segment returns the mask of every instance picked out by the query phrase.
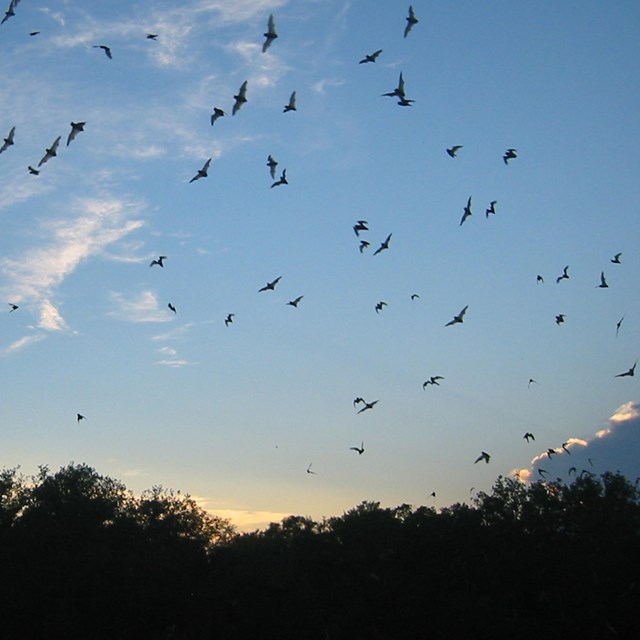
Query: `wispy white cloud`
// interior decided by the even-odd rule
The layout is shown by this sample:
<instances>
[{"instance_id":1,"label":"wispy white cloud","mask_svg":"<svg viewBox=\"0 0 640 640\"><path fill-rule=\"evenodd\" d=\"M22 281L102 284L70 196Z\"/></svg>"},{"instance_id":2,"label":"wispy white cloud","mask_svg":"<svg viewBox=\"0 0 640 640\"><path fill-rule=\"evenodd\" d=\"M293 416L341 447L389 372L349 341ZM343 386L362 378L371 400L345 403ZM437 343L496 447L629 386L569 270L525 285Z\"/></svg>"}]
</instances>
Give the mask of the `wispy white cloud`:
<instances>
[{"instance_id":1,"label":"wispy white cloud","mask_svg":"<svg viewBox=\"0 0 640 640\"><path fill-rule=\"evenodd\" d=\"M174 359L164 359L156 362L156 365L162 366L166 366L172 368L181 368L187 366L192 366L198 363L184 359L180 359L176 358Z\"/></svg>"},{"instance_id":2,"label":"wispy white cloud","mask_svg":"<svg viewBox=\"0 0 640 640\"><path fill-rule=\"evenodd\" d=\"M124 294L117 292L112 292L110 296L115 308L107 313L108 315L118 319L136 323L156 323L169 322L173 320L173 316L166 306L161 306L155 292L149 290L145 290L134 296L127 298Z\"/></svg>"},{"instance_id":3,"label":"wispy white cloud","mask_svg":"<svg viewBox=\"0 0 640 640\"><path fill-rule=\"evenodd\" d=\"M4 351L5 354L13 353L38 342L44 339L44 334L40 333L35 333L30 335L25 336L15 341L7 347Z\"/></svg>"},{"instance_id":4,"label":"wispy white cloud","mask_svg":"<svg viewBox=\"0 0 640 640\"><path fill-rule=\"evenodd\" d=\"M63 281L83 263L91 258L101 255L105 248L143 226L142 220L130 218L139 212L140 204L114 199L85 199L76 201L72 208L74 216L43 222L38 230L43 239L41 244L25 251L17 257L6 257L0 260L0 269L6 281L2 289L6 296L18 303L22 301L33 302L39 309L39 326L49 331L58 331L66 328L66 324L52 300Z\"/></svg>"}]
</instances>

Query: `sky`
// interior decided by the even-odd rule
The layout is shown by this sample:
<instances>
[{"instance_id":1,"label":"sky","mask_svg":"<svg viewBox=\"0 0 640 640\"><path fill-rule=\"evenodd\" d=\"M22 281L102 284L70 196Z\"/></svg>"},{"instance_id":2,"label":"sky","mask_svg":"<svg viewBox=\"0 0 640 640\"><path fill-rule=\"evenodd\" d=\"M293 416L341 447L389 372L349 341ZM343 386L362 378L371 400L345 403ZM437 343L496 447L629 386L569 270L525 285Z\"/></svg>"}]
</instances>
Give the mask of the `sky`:
<instances>
[{"instance_id":1,"label":"sky","mask_svg":"<svg viewBox=\"0 0 640 640\"><path fill-rule=\"evenodd\" d=\"M23 1L0 27L0 138L14 136L0 156L0 312L1 466L32 474L43 464L54 470L71 462L88 464L137 492L158 485L191 494L205 508L249 531L291 514L322 518L338 515L365 500L441 508L489 490L498 475L519 474L523 482L619 469L633 481L640 473L640 376L626 375L640 356L639 157L639 3L584 0L413 2L417 22L404 38L408 6L391 0L235 0ZM278 37L262 52L269 15L273 15ZM234 97L246 80L246 102L232 115ZM407 107L392 96L402 72ZM67 146L72 121L86 124ZM37 167L59 135L58 153ZM279 162L273 180L266 163L269 154ZM211 157L208 176L192 180ZM283 112L295 90L297 110ZM367 231L353 232L358 220L366 220ZM211 125L214 106L226 112ZM446 325L466 307L463 322ZM382 48L375 62L358 62ZM285 168L287 183L272 188ZM470 196L472 215L461 221ZM491 461L473 463L485 451ZM390 234L388 249L375 252ZM164 267L149 264L162 254ZM258 291L279 277L273 290ZM502 161L509 147L517 157ZM445 151L461 144L454 158ZM495 199L495 214L484 214Z\"/></svg>"}]
</instances>

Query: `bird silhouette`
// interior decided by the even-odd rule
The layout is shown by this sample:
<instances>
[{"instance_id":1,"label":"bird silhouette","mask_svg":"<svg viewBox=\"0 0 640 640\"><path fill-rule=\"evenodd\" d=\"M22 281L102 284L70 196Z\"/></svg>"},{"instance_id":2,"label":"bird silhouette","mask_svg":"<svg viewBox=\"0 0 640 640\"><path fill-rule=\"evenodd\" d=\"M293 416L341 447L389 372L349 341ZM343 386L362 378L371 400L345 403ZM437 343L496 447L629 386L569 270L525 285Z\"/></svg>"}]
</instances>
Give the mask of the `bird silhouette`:
<instances>
[{"instance_id":1,"label":"bird silhouette","mask_svg":"<svg viewBox=\"0 0 640 640\"><path fill-rule=\"evenodd\" d=\"M415 293L413 294L411 294L410 298L411 300L415 300L420 298L419 294Z\"/></svg>"},{"instance_id":2,"label":"bird silhouette","mask_svg":"<svg viewBox=\"0 0 640 640\"><path fill-rule=\"evenodd\" d=\"M164 262L167 258L167 256L160 255L157 259L154 259L150 262L149 267L154 267L152 266L157 265L163 268L164 266Z\"/></svg>"},{"instance_id":3,"label":"bird silhouette","mask_svg":"<svg viewBox=\"0 0 640 640\"><path fill-rule=\"evenodd\" d=\"M530 378L528 382L528 388L530 387L532 383L538 384L536 380L532 378Z\"/></svg>"},{"instance_id":4,"label":"bird silhouette","mask_svg":"<svg viewBox=\"0 0 640 640\"><path fill-rule=\"evenodd\" d=\"M624 320L624 316L620 318L620 319L616 324L616 337L617 337L622 324Z\"/></svg>"},{"instance_id":5,"label":"bird silhouette","mask_svg":"<svg viewBox=\"0 0 640 640\"><path fill-rule=\"evenodd\" d=\"M360 240L359 249L360 253L363 253L364 249L371 245L370 244L368 241L364 240Z\"/></svg>"},{"instance_id":6,"label":"bird silhouette","mask_svg":"<svg viewBox=\"0 0 640 640\"><path fill-rule=\"evenodd\" d=\"M496 203L497 205L497 201L493 200L495 201L491 201L489 206L486 210L485 212L486 218L488 218L490 214L494 214L496 213L495 208Z\"/></svg>"},{"instance_id":7,"label":"bird silhouette","mask_svg":"<svg viewBox=\"0 0 640 640\"><path fill-rule=\"evenodd\" d=\"M33 36L32 37L40 34L42 32L38 31L33 31L29 33L29 36Z\"/></svg>"},{"instance_id":8,"label":"bird silhouette","mask_svg":"<svg viewBox=\"0 0 640 640\"><path fill-rule=\"evenodd\" d=\"M358 220L354 226L353 227L354 232L357 237L361 231L368 231L368 222L365 220Z\"/></svg>"},{"instance_id":9,"label":"bird silhouette","mask_svg":"<svg viewBox=\"0 0 640 640\"><path fill-rule=\"evenodd\" d=\"M463 145L455 145L451 147L446 149L447 154L452 158L456 157L458 151L463 148Z\"/></svg>"},{"instance_id":10,"label":"bird silhouette","mask_svg":"<svg viewBox=\"0 0 640 640\"><path fill-rule=\"evenodd\" d=\"M361 404L365 404L365 402L364 398L357 396L359 397L354 398L353 403L354 408L357 404L363 403Z\"/></svg>"},{"instance_id":11,"label":"bird silhouette","mask_svg":"<svg viewBox=\"0 0 640 640\"><path fill-rule=\"evenodd\" d=\"M537 473L543 478L546 476L544 475L548 475L548 471L542 468L538 468Z\"/></svg>"},{"instance_id":12,"label":"bird silhouette","mask_svg":"<svg viewBox=\"0 0 640 640\"><path fill-rule=\"evenodd\" d=\"M0 153L1 153L7 150L10 145L11 147L14 143L15 129L14 125L10 130L7 136L3 139L3 143L0 147Z\"/></svg>"},{"instance_id":13,"label":"bird silhouette","mask_svg":"<svg viewBox=\"0 0 640 640\"><path fill-rule=\"evenodd\" d=\"M195 181L208 176L208 172L211 162L212 158L209 158L204 164L202 168L198 170L196 174L190 179L189 184Z\"/></svg>"},{"instance_id":14,"label":"bird silhouette","mask_svg":"<svg viewBox=\"0 0 640 640\"><path fill-rule=\"evenodd\" d=\"M506 166L508 163L508 161L517 157L517 150L513 148L508 148L505 152L503 156L503 160Z\"/></svg>"},{"instance_id":15,"label":"bird silhouette","mask_svg":"<svg viewBox=\"0 0 640 640\"><path fill-rule=\"evenodd\" d=\"M375 256L376 255L385 250L389 249L389 245L392 234L389 234L387 237L376 250L373 255Z\"/></svg>"},{"instance_id":16,"label":"bird silhouette","mask_svg":"<svg viewBox=\"0 0 640 640\"><path fill-rule=\"evenodd\" d=\"M233 96L235 101L232 110L232 115L235 115L242 106L243 104L247 102L246 94L248 81L245 80L242 84L238 92L238 94Z\"/></svg>"},{"instance_id":17,"label":"bird silhouette","mask_svg":"<svg viewBox=\"0 0 640 640\"><path fill-rule=\"evenodd\" d=\"M607 283L605 277L604 272L601 272L600 277L600 284L595 288L608 288L609 285Z\"/></svg>"},{"instance_id":18,"label":"bird silhouette","mask_svg":"<svg viewBox=\"0 0 640 640\"><path fill-rule=\"evenodd\" d=\"M268 165L270 171L270 175L272 179L275 179L275 174L278 163L271 155L269 155L267 161L267 167Z\"/></svg>"},{"instance_id":19,"label":"bird silhouette","mask_svg":"<svg viewBox=\"0 0 640 640\"><path fill-rule=\"evenodd\" d=\"M405 97L405 83L403 78L403 74L401 71L399 77L398 85L393 91L386 93L382 94L383 96L403 98Z\"/></svg>"},{"instance_id":20,"label":"bird silhouette","mask_svg":"<svg viewBox=\"0 0 640 640\"><path fill-rule=\"evenodd\" d=\"M382 301L379 301L375 306L375 310L377 314L381 311L383 310L384 306L388 306L386 302Z\"/></svg>"},{"instance_id":21,"label":"bird silhouette","mask_svg":"<svg viewBox=\"0 0 640 640\"><path fill-rule=\"evenodd\" d=\"M374 400L376 401L368 402L364 402L364 406L356 413L361 413L371 409L380 401L378 400Z\"/></svg>"},{"instance_id":22,"label":"bird silhouette","mask_svg":"<svg viewBox=\"0 0 640 640\"><path fill-rule=\"evenodd\" d=\"M383 49L380 49L370 54L366 54L364 58L363 59L359 61L359 64L371 63L375 63L377 58L383 51Z\"/></svg>"},{"instance_id":23,"label":"bird silhouette","mask_svg":"<svg viewBox=\"0 0 640 640\"><path fill-rule=\"evenodd\" d=\"M312 463L310 463L307 468L306 471L306 473L311 474L315 474L317 473L311 470Z\"/></svg>"},{"instance_id":24,"label":"bird silhouette","mask_svg":"<svg viewBox=\"0 0 640 640\"><path fill-rule=\"evenodd\" d=\"M297 307L299 303L303 298L305 296L301 295L294 299L287 302L286 304L290 306Z\"/></svg>"},{"instance_id":25,"label":"bird silhouette","mask_svg":"<svg viewBox=\"0 0 640 640\"><path fill-rule=\"evenodd\" d=\"M562 448L567 454L571 455L571 451L568 448L569 441L565 442L563 442L561 446Z\"/></svg>"},{"instance_id":26,"label":"bird silhouette","mask_svg":"<svg viewBox=\"0 0 640 640\"><path fill-rule=\"evenodd\" d=\"M565 315L563 314L559 314L555 316L555 323L559 325L565 322Z\"/></svg>"},{"instance_id":27,"label":"bird silhouette","mask_svg":"<svg viewBox=\"0 0 640 640\"><path fill-rule=\"evenodd\" d=\"M39 167L45 163L50 159L57 155L57 151L61 136L58 136L54 141L51 146L52 147L47 148L45 154L39 162L37 166Z\"/></svg>"},{"instance_id":28,"label":"bird silhouette","mask_svg":"<svg viewBox=\"0 0 640 640\"><path fill-rule=\"evenodd\" d=\"M568 265L564 267L563 272L561 275L556 278L556 283L558 283L562 280L565 279L569 279L570 277L568 273L569 266Z\"/></svg>"},{"instance_id":29,"label":"bird silhouette","mask_svg":"<svg viewBox=\"0 0 640 640\"><path fill-rule=\"evenodd\" d=\"M633 377L635 374L635 369L637 364L637 360L632 367L625 372L624 372L613 377Z\"/></svg>"},{"instance_id":30,"label":"bird silhouette","mask_svg":"<svg viewBox=\"0 0 640 640\"><path fill-rule=\"evenodd\" d=\"M269 290L274 290L276 286L281 279L282 276L280 276L275 279L270 282L269 282L264 286L257 291L261 292Z\"/></svg>"},{"instance_id":31,"label":"bird silhouette","mask_svg":"<svg viewBox=\"0 0 640 640\"><path fill-rule=\"evenodd\" d=\"M107 58L112 59L112 53L111 48L105 45L93 45L93 48L98 48L102 49L107 57Z\"/></svg>"},{"instance_id":32,"label":"bird silhouette","mask_svg":"<svg viewBox=\"0 0 640 640\"><path fill-rule=\"evenodd\" d=\"M483 461L488 464L490 460L491 456L486 452L482 451L480 455L475 459L474 464Z\"/></svg>"},{"instance_id":33,"label":"bird silhouette","mask_svg":"<svg viewBox=\"0 0 640 640\"><path fill-rule=\"evenodd\" d=\"M226 316L224 323L225 321L225 326L229 327L228 326L233 323L233 319L235 315L236 314L230 313Z\"/></svg>"},{"instance_id":34,"label":"bird silhouette","mask_svg":"<svg viewBox=\"0 0 640 640\"><path fill-rule=\"evenodd\" d=\"M177 312L176 307L170 302L169 302L167 306L175 315Z\"/></svg>"},{"instance_id":35,"label":"bird silhouette","mask_svg":"<svg viewBox=\"0 0 640 640\"><path fill-rule=\"evenodd\" d=\"M271 184L271 188L272 188L283 185L288 185L288 182L286 176L286 169L284 169L281 174L280 178L276 181Z\"/></svg>"},{"instance_id":36,"label":"bird silhouette","mask_svg":"<svg viewBox=\"0 0 640 640\"><path fill-rule=\"evenodd\" d=\"M575 466L573 466L568 469L568 475L575 475L577 472L577 470Z\"/></svg>"},{"instance_id":37,"label":"bird silhouette","mask_svg":"<svg viewBox=\"0 0 640 640\"><path fill-rule=\"evenodd\" d=\"M146 39L155 40L157 40L158 36L158 34L148 33L146 35Z\"/></svg>"},{"instance_id":38,"label":"bird silhouette","mask_svg":"<svg viewBox=\"0 0 640 640\"><path fill-rule=\"evenodd\" d=\"M550 448L549 447L545 453L550 460L551 458L552 455L556 455L557 453L554 449Z\"/></svg>"},{"instance_id":39,"label":"bird silhouette","mask_svg":"<svg viewBox=\"0 0 640 640\"><path fill-rule=\"evenodd\" d=\"M66 146L69 146L70 142L74 140L78 133L84 131L84 127L87 122L70 122L71 130L67 137Z\"/></svg>"},{"instance_id":40,"label":"bird silhouette","mask_svg":"<svg viewBox=\"0 0 640 640\"><path fill-rule=\"evenodd\" d=\"M14 16L15 16L15 10L14 12L15 7L18 3L20 0L11 0L11 1L0 24L4 24L8 19Z\"/></svg>"},{"instance_id":41,"label":"bird silhouette","mask_svg":"<svg viewBox=\"0 0 640 640\"><path fill-rule=\"evenodd\" d=\"M531 440L535 441L535 437L533 433L529 432L526 432L523 436L523 440L524 438L527 442L528 444Z\"/></svg>"},{"instance_id":42,"label":"bird silhouette","mask_svg":"<svg viewBox=\"0 0 640 640\"><path fill-rule=\"evenodd\" d=\"M623 253L618 253L614 255L614 256L611 260L610 258L610 262L616 264L621 264L620 258L622 254Z\"/></svg>"},{"instance_id":43,"label":"bird silhouette","mask_svg":"<svg viewBox=\"0 0 640 640\"><path fill-rule=\"evenodd\" d=\"M422 386L423 390L426 390L426 387L430 385L440 386L439 380L440 381L446 379L442 376L438 375L436 376L432 376L427 380L424 382Z\"/></svg>"},{"instance_id":44,"label":"bird silhouette","mask_svg":"<svg viewBox=\"0 0 640 640\"><path fill-rule=\"evenodd\" d=\"M359 455L362 455L364 452L364 443L362 440L360 447L354 446L349 448L349 450L352 450L358 452Z\"/></svg>"},{"instance_id":45,"label":"bird silhouette","mask_svg":"<svg viewBox=\"0 0 640 640\"><path fill-rule=\"evenodd\" d=\"M295 111L297 110L296 105L296 91L293 91L290 96L288 104L284 106L283 111L284 112Z\"/></svg>"},{"instance_id":46,"label":"bird silhouette","mask_svg":"<svg viewBox=\"0 0 640 640\"><path fill-rule=\"evenodd\" d=\"M536 282L539 283L544 283L544 279L539 273L536 277Z\"/></svg>"},{"instance_id":47,"label":"bird silhouette","mask_svg":"<svg viewBox=\"0 0 640 640\"><path fill-rule=\"evenodd\" d=\"M10 313L14 312L15 311L19 308L18 305L17 305L13 303L8 303L11 308L9 312Z\"/></svg>"},{"instance_id":48,"label":"bird silhouette","mask_svg":"<svg viewBox=\"0 0 640 640\"><path fill-rule=\"evenodd\" d=\"M405 39L409 33L412 29L414 25L418 23L418 19L416 17L412 6L409 6L408 15L406 19L407 23L405 27L404 34Z\"/></svg>"},{"instance_id":49,"label":"bird silhouette","mask_svg":"<svg viewBox=\"0 0 640 640\"><path fill-rule=\"evenodd\" d=\"M465 206L463 211L463 215L459 224L461 227L466 220L466 219L472 215L471 204L471 195L468 199L466 206Z\"/></svg>"},{"instance_id":50,"label":"bird silhouette","mask_svg":"<svg viewBox=\"0 0 640 640\"><path fill-rule=\"evenodd\" d=\"M211 126L213 126L216 120L226 115L225 111L217 107L213 107L213 112L210 118L210 119Z\"/></svg>"},{"instance_id":51,"label":"bird silhouette","mask_svg":"<svg viewBox=\"0 0 640 640\"><path fill-rule=\"evenodd\" d=\"M468 308L467 304L452 320L445 324L445 326L450 326L459 323L463 323L463 320L465 315Z\"/></svg>"},{"instance_id":52,"label":"bird silhouette","mask_svg":"<svg viewBox=\"0 0 640 640\"><path fill-rule=\"evenodd\" d=\"M86 420L86 416L83 415L79 413L77 413L77 423L78 423L82 420Z\"/></svg>"},{"instance_id":53,"label":"bird silhouette","mask_svg":"<svg viewBox=\"0 0 640 640\"><path fill-rule=\"evenodd\" d=\"M39 175L40 173L40 171L30 165L29 164L28 169L29 173L32 175Z\"/></svg>"},{"instance_id":54,"label":"bird silhouette","mask_svg":"<svg viewBox=\"0 0 640 640\"><path fill-rule=\"evenodd\" d=\"M267 32L264 33L265 40L262 47L262 53L266 52L269 47L278 36L276 32L275 25L275 21L272 13L268 19Z\"/></svg>"},{"instance_id":55,"label":"bird silhouette","mask_svg":"<svg viewBox=\"0 0 640 640\"><path fill-rule=\"evenodd\" d=\"M404 96L400 97L397 103L398 105L403 106L411 106L415 101L416 100L405 98L407 97Z\"/></svg>"}]
</instances>

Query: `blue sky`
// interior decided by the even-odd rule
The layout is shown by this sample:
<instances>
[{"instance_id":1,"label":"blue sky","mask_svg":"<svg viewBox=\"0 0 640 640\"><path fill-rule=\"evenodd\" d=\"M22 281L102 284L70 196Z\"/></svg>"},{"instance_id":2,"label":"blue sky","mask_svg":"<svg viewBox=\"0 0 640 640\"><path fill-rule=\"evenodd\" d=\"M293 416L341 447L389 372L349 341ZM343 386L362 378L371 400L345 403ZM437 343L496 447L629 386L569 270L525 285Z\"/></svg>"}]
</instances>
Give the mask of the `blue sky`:
<instances>
[{"instance_id":1,"label":"blue sky","mask_svg":"<svg viewBox=\"0 0 640 640\"><path fill-rule=\"evenodd\" d=\"M157 484L192 493L204 506L249 528L290 513L320 517L338 514L363 500L431 505L444 506L490 488L495 476L514 472L535 479L537 467L566 478L566 452L548 459L544 452L574 438L573 450L597 472L612 469L639 476L637 439L612 436L638 430L638 377L616 377L640 359L638 277L640 98L637 90L639 6L632 2L413 2L418 24L403 38L408 6L393 1L239 0L52 2L23 1L0 29L0 136L15 128L14 143L0 155L0 298L7 312L0 319L3 465L34 473L38 466L85 462L139 491ZM266 162L270 153L287 172L288 184L273 188ZM394 91L402 71L410 107L380 94ZM265 54L261 50L270 13L279 35ZM57 155L29 175L57 136L62 136ZM246 79L247 103L232 117L233 97ZM379 403L360 415L351 403L357 396ZM292 91L297 93L297 112L282 113ZM87 123L67 147L71 122ZM357 62L379 48L384 50L373 65ZM210 156L208 177L189 183ZM444 327L466 305L464 323ZM459 225L469 195L474 215ZM359 218L369 221L358 239L352 228ZM491 454L490 464L473 463L482 450ZM518 156L506 166L501 156L514 147ZM445 379L423 390L423 382L436 374ZM148 266L159 255L168 256L163 268ZM211 126L214 105L227 112ZM389 250L372 255L390 233ZM257 290L280 275L274 291ZM491 200L497 200L495 216L484 217ZM348 449L365 441L362 456ZM455 159L444 151L463 144ZM555 283L567 264L570 278ZM602 270L610 287L597 287ZM285 303L302 295L298 308ZM361 254L359 239L371 242Z\"/></svg>"}]
</instances>

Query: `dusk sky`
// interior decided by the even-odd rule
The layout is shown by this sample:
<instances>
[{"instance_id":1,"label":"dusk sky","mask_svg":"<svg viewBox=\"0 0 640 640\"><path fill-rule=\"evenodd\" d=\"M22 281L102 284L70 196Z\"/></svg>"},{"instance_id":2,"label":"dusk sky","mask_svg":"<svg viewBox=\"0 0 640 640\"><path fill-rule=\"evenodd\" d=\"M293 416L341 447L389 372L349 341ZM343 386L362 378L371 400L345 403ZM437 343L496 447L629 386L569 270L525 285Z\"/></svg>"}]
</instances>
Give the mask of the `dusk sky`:
<instances>
[{"instance_id":1,"label":"dusk sky","mask_svg":"<svg viewBox=\"0 0 640 640\"><path fill-rule=\"evenodd\" d=\"M640 473L640 373L633 368L640 355L640 213L640 93L638 89L640 3L582 0L413 2L417 22L404 37L410 5L391 0L140 0L22 0L0 27L0 138L9 140L0 156L0 386L2 390L2 466L29 474L81 461L138 492L157 484L193 495L203 507L249 530L293 513L318 518L340 514L364 500L440 507L469 500L501 475L571 480L570 472L620 470L633 482ZM269 14L279 35L263 53ZM232 115L235 95L246 80L246 102ZM392 96L402 74L407 105ZM69 145L70 122L86 123ZM59 135L57 155L38 165ZM266 162L269 154L279 162L273 180ZM192 180L211 157L208 176ZM297 110L283 112L295 90ZM214 106L226 112L211 125ZM466 307L463 322L446 325ZM358 63L381 48L375 62ZM273 186L286 168L287 184ZM470 196L472 215L461 220ZM353 232L358 219L369 229ZM473 464L483 451L491 459ZM258 291L278 278L273 290Z\"/></svg>"}]
</instances>

